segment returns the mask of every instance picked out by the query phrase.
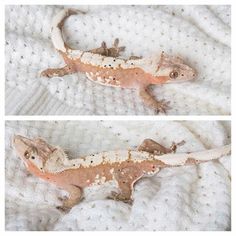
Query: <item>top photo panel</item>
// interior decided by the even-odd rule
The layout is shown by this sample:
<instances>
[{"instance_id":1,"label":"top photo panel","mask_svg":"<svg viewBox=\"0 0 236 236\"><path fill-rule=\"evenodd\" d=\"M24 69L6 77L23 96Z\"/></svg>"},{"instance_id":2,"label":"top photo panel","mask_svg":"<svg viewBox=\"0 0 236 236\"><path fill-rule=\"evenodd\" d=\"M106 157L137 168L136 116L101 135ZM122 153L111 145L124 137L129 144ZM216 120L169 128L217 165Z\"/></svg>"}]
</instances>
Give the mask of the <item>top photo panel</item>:
<instances>
[{"instance_id":1,"label":"top photo panel","mask_svg":"<svg viewBox=\"0 0 236 236\"><path fill-rule=\"evenodd\" d=\"M5 115L231 115L231 7L227 5L204 6L200 5L153 5L149 6L141 5L125 5L75 6L68 8L68 6L36 5L8 5L5 9L5 107Z\"/></svg>"}]
</instances>

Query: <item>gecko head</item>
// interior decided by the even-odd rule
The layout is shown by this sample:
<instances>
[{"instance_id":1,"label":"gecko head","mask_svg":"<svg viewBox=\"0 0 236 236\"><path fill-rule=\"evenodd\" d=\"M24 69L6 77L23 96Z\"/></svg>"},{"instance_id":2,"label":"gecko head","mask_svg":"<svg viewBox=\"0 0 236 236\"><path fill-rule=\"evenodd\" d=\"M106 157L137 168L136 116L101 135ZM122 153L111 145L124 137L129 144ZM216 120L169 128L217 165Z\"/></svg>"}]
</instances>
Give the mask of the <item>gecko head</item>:
<instances>
[{"instance_id":1,"label":"gecko head","mask_svg":"<svg viewBox=\"0 0 236 236\"><path fill-rule=\"evenodd\" d=\"M12 145L15 150L17 154L23 161L30 172L40 171L44 171L43 170L44 165L48 159L55 149L55 148L50 145L46 143L46 141L40 138L31 139L24 137L20 135L14 135L12 141Z\"/></svg>"},{"instance_id":2,"label":"gecko head","mask_svg":"<svg viewBox=\"0 0 236 236\"><path fill-rule=\"evenodd\" d=\"M161 76L161 77L165 78L165 83L171 83L182 82L195 79L197 74L195 70L184 62L184 60L177 56L170 56L162 52L160 61L159 62L157 70L157 76Z\"/></svg>"}]
</instances>

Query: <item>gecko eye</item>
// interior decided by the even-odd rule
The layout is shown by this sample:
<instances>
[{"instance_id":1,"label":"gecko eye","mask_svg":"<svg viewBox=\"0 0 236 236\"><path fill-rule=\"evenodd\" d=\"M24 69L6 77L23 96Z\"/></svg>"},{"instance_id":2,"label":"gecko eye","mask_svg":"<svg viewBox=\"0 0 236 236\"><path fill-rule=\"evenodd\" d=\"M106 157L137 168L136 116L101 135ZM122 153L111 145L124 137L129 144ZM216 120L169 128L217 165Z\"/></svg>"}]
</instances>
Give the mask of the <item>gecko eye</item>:
<instances>
[{"instance_id":1,"label":"gecko eye","mask_svg":"<svg viewBox=\"0 0 236 236\"><path fill-rule=\"evenodd\" d=\"M35 157L33 156L31 156L31 159L35 159Z\"/></svg>"},{"instance_id":2,"label":"gecko eye","mask_svg":"<svg viewBox=\"0 0 236 236\"><path fill-rule=\"evenodd\" d=\"M26 159L29 159L30 155L31 154L27 151L25 151L24 155Z\"/></svg>"},{"instance_id":3,"label":"gecko eye","mask_svg":"<svg viewBox=\"0 0 236 236\"><path fill-rule=\"evenodd\" d=\"M171 73L170 71L169 77L173 79L176 79L178 76L178 72L176 71L172 71Z\"/></svg>"}]
</instances>

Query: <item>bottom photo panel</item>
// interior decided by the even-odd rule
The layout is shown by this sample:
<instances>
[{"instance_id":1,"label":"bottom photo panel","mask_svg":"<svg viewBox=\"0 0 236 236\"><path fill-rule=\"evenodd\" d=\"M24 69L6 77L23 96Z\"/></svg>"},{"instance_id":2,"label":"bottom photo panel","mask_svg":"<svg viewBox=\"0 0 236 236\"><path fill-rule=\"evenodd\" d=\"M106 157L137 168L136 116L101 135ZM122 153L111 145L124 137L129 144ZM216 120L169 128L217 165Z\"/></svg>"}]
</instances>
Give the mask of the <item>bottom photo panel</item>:
<instances>
[{"instance_id":1,"label":"bottom photo panel","mask_svg":"<svg viewBox=\"0 0 236 236\"><path fill-rule=\"evenodd\" d=\"M110 121L106 120L96 121L86 121L5 121L5 229L11 231L51 231L55 230L66 231L137 231L141 230L150 231L209 231L231 231L231 123L227 121L155 121L151 120L139 121Z\"/></svg>"}]
</instances>

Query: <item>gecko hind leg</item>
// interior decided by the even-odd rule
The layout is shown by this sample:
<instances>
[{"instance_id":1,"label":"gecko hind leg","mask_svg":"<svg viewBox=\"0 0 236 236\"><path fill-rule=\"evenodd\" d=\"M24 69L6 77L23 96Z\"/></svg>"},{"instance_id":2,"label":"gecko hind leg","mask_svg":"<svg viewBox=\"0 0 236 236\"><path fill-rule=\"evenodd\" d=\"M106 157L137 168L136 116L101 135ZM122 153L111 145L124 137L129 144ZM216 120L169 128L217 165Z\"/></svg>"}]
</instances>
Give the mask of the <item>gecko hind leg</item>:
<instances>
[{"instance_id":1,"label":"gecko hind leg","mask_svg":"<svg viewBox=\"0 0 236 236\"><path fill-rule=\"evenodd\" d=\"M173 152L171 148L167 148L162 145L151 139L145 139L138 148L138 151L144 151L155 154L165 154Z\"/></svg>"},{"instance_id":2,"label":"gecko hind leg","mask_svg":"<svg viewBox=\"0 0 236 236\"><path fill-rule=\"evenodd\" d=\"M95 54L103 55L104 56L108 56L109 53L108 50L106 43L104 41L100 44L102 45L98 48L92 49L88 51Z\"/></svg>"},{"instance_id":3,"label":"gecko hind leg","mask_svg":"<svg viewBox=\"0 0 236 236\"><path fill-rule=\"evenodd\" d=\"M50 68L45 70L41 72L40 76L42 77L46 77L50 78L58 76L61 77L65 75L71 74L75 72L75 69L74 71L73 67L67 65L61 68Z\"/></svg>"},{"instance_id":4,"label":"gecko hind leg","mask_svg":"<svg viewBox=\"0 0 236 236\"><path fill-rule=\"evenodd\" d=\"M117 37L114 41L113 45L114 46L108 49L109 53L109 56L113 57L117 57L120 56L120 52L123 52L125 50L125 46L123 46L119 47L119 40Z\"/></svg>"},{"instance_id":5,"label":"gecko hind leg","mask_svg":"<svg viewBox=\"0 0 236 236\"><path fill-rule=\"evenodd\" d=\"M125 49L125 47L124 46L120 47L118 46L119 44L119 40L120 39L116 38L113 44L113 47L109 48L107 48L107 46L106 42L103 41L101 44L102 45L98 48L93 49L89 51L89 52L102 55L105 56L116 57L120 56L120 52L124 51Z\"/></svg>"},{"instance_id":6,"label":"gecko hind leg","mask_svg":"<svg viewBox=\"0 0 236 236\"><path fill-rule=\"evenodd\" d=\"M166 113L166 110L169 109L169 102L167 102L164 100L159 100L159 101L154 98L149 92L147 87L141 87L139 90L139 95L145 104L151 108L156 109L154 110L158 113L161 112Z\"/></svg>"},{"instance_id":7,"label":"gecko hind leg","mask_svg":"<svg viewBox=\"0 0 236 236\"><path fill-rule=\"evenodd\" d=\"M181 142L177 143L173 142L169 149L164 146L151 139L145 139L138 148L138 151L145 151L154 154L160 154L175 153L177 149L178 146L181 146L185 144L185 142L183 139Z\"/></svg>"}]
</instances>

